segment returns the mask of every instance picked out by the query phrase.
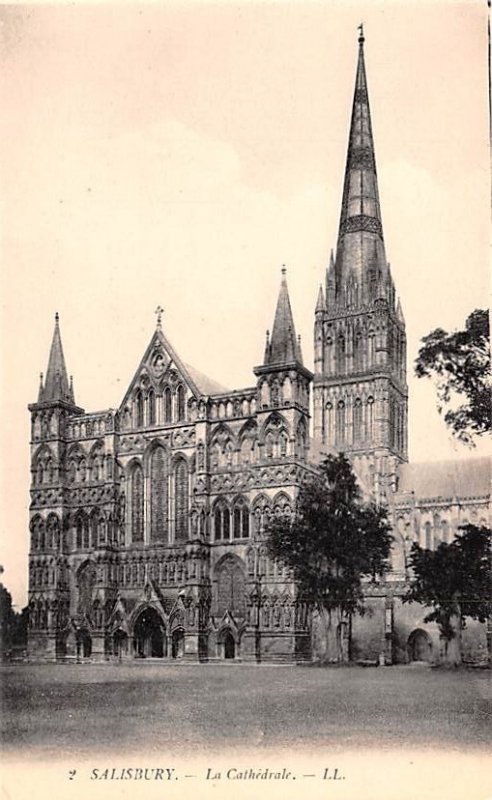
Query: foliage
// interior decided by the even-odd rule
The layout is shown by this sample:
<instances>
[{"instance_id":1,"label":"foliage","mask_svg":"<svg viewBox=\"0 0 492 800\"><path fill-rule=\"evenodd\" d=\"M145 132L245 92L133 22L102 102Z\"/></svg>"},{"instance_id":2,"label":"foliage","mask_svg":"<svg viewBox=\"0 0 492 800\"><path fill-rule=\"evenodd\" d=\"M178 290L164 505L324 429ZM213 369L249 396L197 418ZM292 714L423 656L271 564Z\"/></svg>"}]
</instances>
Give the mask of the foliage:
<instances>
[{"instance_id":1,"label":"foliage","mask_svg":"<svg viewBox=\"0 0 492 800\"><path fill-rule=\"evenodd\" d=\"M354 473L348 460L342 455L327 457L320 467L319 473L300 489L293 519L274 518L267 527L269 554L290 568L299 587L300 594L308 601L330 610L337 607L342 613L350 614L357 610L363 611L363 594L361 580L364 576L374 577L388 570L388 558L392 540L385 510L362 502Z\"/></svg>"},{"instance_id":2,"label":"foliage","mask_svg":"<svg viewBox=\"0 0 492 800\"><path fill-rule=\"evenodd\" d=\"M0 643L1 654L3 655L9 652L12 640L12 632L15 621L15 613L12 607L12 598L10 593L0 582L0 632L1 636Z\"/></svg>"},{"instance_id":3,"label":"foliage","mask_svg":"<svg viewBox=\"0 0 492 800\"><path fill-rule=\"evenodd\" d=\"M491 532L490 528L468 524L461 527L461 532L451 544L441 543L434 551L421 548L418 544L413 544L410 556L410 564L413 574L405 601L415 601L433 609L425 618L425 622L435 621L445 639L450 640L456 635L452 623L452 617L458 617L463 628L467 617L484 623L492 612L492 606L490 589L492 584L491 553Z\"/></svg>"},{"instance_id":4,"label":"foliage","mask_svg":"<svg viewBox=\"0 0 492 800\"><path fill-rule=\"evenodd\" d=\"M415 372L418 377L435 377L437 381L438 410L441 414L447 406L443 419L456 437L465 443L473 446L473 436L480 435L491 430L490 345L489 311L477 309L469 315L465 324L465 330L449 333L439 328L425 336L415 363ZM455 408L450 408L449 404L458 397L466 400Z\"/></svg>"},{"instance_id":5,"label":"foliage","mask_svg":"<svg viewBox=\"0 0 492 800\"><path fill-rule=\"evenodd\" d=\"M0 654L3 658L11 653L13 647L25 646L27 642L28 607L24 608L21 613L16 613L12 605L12 598L10 592L0 582Z\"/></svg>"}]
</instances>

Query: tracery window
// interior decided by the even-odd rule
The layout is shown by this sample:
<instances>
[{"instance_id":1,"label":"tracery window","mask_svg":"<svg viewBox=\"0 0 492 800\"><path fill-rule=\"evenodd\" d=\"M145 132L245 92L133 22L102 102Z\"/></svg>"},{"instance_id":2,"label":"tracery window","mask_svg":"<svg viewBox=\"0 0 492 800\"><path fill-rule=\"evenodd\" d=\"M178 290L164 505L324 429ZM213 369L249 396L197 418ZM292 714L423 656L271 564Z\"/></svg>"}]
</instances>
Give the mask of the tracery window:
<instances>
[{"instance_id":1,"label":"tracery window","mask_svg":"<svg viewBox=\"0 0 492 800\"><path fill-rule=\"evenodd\" d=\"M226 504L222 503L216 506L214 514L214 539L217 541L230 539L230 511Z\"/></svg>"},{"instance_id":2,"label":"tracery window","mask_svg":"<svg viewBox=\"0 0 492 800\"><path fill-rule=\"evenodd\" d=\"M76 549L89 549L90 543L89 521L87 516L82 511L77 515L76 522Z\"/></svg>"},{"instance_id":3,"label":"tracery window","mask_svg":"<svg viewBox=\"0 0 492 800\"><path fill-rule=\"evenodd\" d=\"M186 541L188 537L188 468L184 459L180 459L175 468L175 537L176 541Z\"/></svg>"},{"instance_id":4,"label":"tracery window","mask_svg":"<svg viewBox=\"0 0 492 800\"><path fill-rule=\"evenodd\" d=\"M222 614L228 611L235 612L239 615L244 615L246 608L245 579L244 571L238 561L226 559L219 568L217 576L218 608L218 613Z\"/></svg>"},{"instance_id":5,"label":"tracery window","mask_svg":"<svg viewBox=\"0 0 492 800\"><path fill-rule=\"evenodd\" d=\"M144 538L144 485L142 467L137 463L133 468L131 476L131 530L133 542L143 542Z\"/></svg>"},{"instance_id":6,"label":"tracery window","mask_svg":"<svg viewBox=\"0 0 492 800\"><path fill-rule=\"evenodd\" d=\"M238 501L234 508L233 517L233 538L237 539L242 538L249 538L249 509L244 501Z\"/></svg>"},{"instance_id":7,"label":"tracery window","mask_svg":"<svg viewBox=\"0 0 492 800\"><path fill-rule=\"evenodd\" d=\"M165 451L162 447L158 447L151 455L150 476L151 527L151 541L160 542L167 541L168 535L168 479L167 460Z\"/></svg>"}]
</instances>

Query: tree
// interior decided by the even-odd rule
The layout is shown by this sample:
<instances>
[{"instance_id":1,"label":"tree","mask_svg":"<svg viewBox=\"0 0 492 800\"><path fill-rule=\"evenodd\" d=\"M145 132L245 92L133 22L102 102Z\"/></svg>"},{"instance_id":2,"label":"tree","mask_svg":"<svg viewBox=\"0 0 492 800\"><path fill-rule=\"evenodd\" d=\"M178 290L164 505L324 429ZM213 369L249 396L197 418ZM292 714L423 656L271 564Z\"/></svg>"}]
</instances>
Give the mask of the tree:
<instances>
[{"instance_id":1,"label":"tree","mask_svg":"<svg viewBox=\"0 0 492 800\"><path fill-rule=\"evenodd\" d=\"M325 621L327 632L324 659L329 660L343 660L343 649L340 634L341 626L347 625L355 612L364 613L364 595L362 581L364 577L374 578L387 570L392 538L385 510L362 502L356 479L349 462L342 453L337 456L328 456L320 466L318 474L301 487L292 519L275 517L267 527L269 554L290 569L297 584L299 594Z\"/></svg>"},{"instance_id":2,"label":"tree","mask_svg":"<svg viewBox=\"0 0 492 800\"><path fill-rule=\"evenodd\" d=\"M466 617L485 623L492 613L491 591L492 580L491 557L491 529L468 524L461 527L461 532L451 544L441 543L436 550L427 550L414 543L410 554L411 580L404 602L418 602L433 609L423 620L426 622L436 621L445 646L445 661L451 665L458 665L461 661L461 632L466 623Z\"/></svg>"},{"instance_id":3,"label":"tree","mask_svg":"<svg viewBox=\"0 0 492 800\"><path fill-rule=\"evenodd\" d=\"M465 324L465 330L449 333L439 328L424 337L415 364L415 372L418 377L434 377L437 381L438 412L442 414L447 406L444 417L446 423L457 438L467 444L473 446L473 437L481 435L492 429L490 373L490 331L488 311L477 309L469 315ZM449 404L458 402L457 407L453 408Z\"/></svg>"},{"instance_id":4,"label":"tree","mask_svg":"<svg viewBox=\"0 0 492 800\"><path fill-rule=\"evenodd\" d=\"M1 658L8 658L11 652L12 644L13 632L15 625L16 614L12 607L12 598L10 592L0 582L0 654Z\"/></svg>"}]
</instances>

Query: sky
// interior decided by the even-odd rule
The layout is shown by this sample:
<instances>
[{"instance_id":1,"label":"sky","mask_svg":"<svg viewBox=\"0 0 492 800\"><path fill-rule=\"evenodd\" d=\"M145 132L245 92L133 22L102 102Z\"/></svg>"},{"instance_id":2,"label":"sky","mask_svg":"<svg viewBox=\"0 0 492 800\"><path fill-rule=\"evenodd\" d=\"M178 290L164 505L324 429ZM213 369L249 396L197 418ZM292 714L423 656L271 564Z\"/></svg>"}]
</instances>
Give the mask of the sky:
<instances>
[{"instance_id":1,"label":"sky","mask_svg":"<svg viewBox=\"0 0 492 800\"><path fill-rule=\"evenodd\" d=\"M412 461L467 457L484 453L484 445L472 451L452 440L436 410L433 383L413 378L412 367L422 337L435 327L460 328L471 310L488 304L489 190L487 78L487 7L482 2L335 2L207 3L189 1L156 4L1 6L0 149L1 257L1 484L2 520L0 562L6 570L2 578L20 608L26 601L29 483L29 403L36 401L40 372L46 369L56 310L59 314L67 367L73 376L77 403L90 412L119 405L155 327L155 307L164 306L163 329L182 359L231 389L255 384L252 368L262 361L266 329L272 326L282 264L286 265L290 296L307 366L313 365L312 337L315 297L336 240L357 56L357 26L364 21L366 63L386 250L407 323L409 403L409 454Z\"/></svg>"}]
</instances>

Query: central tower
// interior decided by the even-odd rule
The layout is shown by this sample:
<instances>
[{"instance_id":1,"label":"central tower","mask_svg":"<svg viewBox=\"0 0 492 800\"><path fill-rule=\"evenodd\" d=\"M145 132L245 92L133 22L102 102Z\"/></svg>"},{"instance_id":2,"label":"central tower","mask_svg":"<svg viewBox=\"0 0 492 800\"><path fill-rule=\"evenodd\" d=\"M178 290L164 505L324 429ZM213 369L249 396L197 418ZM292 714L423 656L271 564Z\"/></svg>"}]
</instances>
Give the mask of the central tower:
<instances>
[{"instance_id":1,"label":"central tower","mask_svg":"<svg viewBox=\"0 0 492 800\"><path fill-rule=\"evenodd\" d=\"M392 479L400 462L407 460L407 405L405 324L400 303L396 301L394 284L385 252L364 57L364 37L361 31L340 219L335 259L331 253L324 290L320 286L315 313L314 338L315 366L314 389L314 437L326 450L347 452L359 474L373 489L381 478Z\"/></svg>"}]
</instances>

